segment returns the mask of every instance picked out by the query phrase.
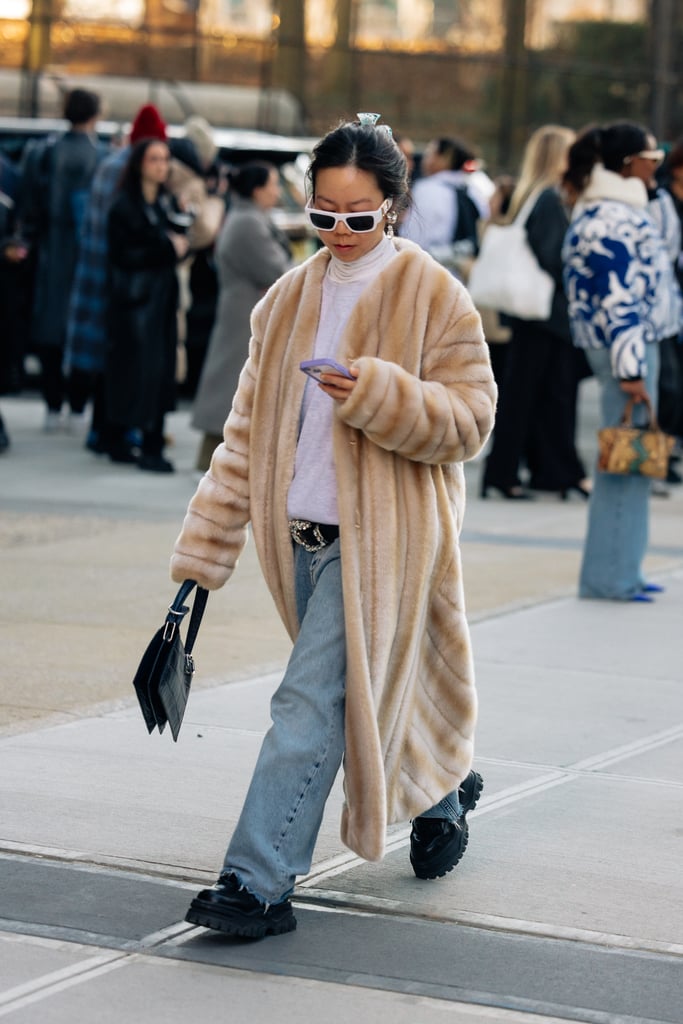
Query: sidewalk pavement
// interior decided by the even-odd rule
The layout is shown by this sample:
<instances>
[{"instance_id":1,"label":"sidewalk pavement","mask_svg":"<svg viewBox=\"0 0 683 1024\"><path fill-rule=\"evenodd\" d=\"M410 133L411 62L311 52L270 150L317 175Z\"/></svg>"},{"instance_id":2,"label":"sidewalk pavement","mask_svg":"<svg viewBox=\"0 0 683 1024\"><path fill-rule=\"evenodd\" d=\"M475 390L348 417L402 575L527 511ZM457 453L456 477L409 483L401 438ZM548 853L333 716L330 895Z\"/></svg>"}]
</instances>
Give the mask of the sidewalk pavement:
<instances>
[{"instance_id":1,"label":"sidewalk pavement","mask_svg":"<svg viewBox=\"0 0 683 1024\"><path fill-rule=\"evenodd\" d=\"M407 858L408 825L391 827L385 861L367 865L339 842L340 783L329 801L311 873L296 887L297 932L255 944L227 940L183 923L185 909L197 886L214 881L268 721L268 703L290 648L263 584L251 545L227 588L212 594L195 652L198 672L179 741L146 733L130 685L139 658L175 590L168 580L168 557L194 484L192 465L197 442L185 409L168 419L178 474L161 479L90 456L77 436L42 436L40 402L24 397L1 401L13 446L0 462L1 641L0 766L0 1014L13 1022L178 1022L220 1014L235 1022L394 1021L515 1022L565 1020L612 1022L683 1021L683 715L682 711L683 491L653 501L649 574L668 588L653 605L580 602L574 597L586 505L549 496L530 504L478 499L479 464L467 466L469 497L462 553L481 705L476 764L486 780L483 798L471 816L469 852L451 875L432 884L415 880ZM594 455L594 392L583 389L580 442L588 460Z\"/></svg>"}]
</instances>

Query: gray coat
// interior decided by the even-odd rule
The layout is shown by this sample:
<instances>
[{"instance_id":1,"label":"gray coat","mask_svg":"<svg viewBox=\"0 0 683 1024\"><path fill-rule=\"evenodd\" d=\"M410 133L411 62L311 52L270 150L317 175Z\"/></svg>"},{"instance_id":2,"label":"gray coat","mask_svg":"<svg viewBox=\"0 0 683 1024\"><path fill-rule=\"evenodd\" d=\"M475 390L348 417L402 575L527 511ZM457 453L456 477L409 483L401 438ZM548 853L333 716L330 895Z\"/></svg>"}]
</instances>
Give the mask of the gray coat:
<instances>
[{"instance_id":1,"label":"gray coat","mask_svg":"<svg viewBox=\"0 0 683 1024\"><path fill-rule=\"evenodd\" d=\"M247 358L250 335L250 316L253 308L266 291L290 266L289 252L286 240L272 223L267 213L252 201L236 197L233 201L221 231L216 248L217 269L220 288L216 318L210 339L193 409L193 426L205 433L220 436L236 390L240 372Z\"/></svg>"}]
</instances>

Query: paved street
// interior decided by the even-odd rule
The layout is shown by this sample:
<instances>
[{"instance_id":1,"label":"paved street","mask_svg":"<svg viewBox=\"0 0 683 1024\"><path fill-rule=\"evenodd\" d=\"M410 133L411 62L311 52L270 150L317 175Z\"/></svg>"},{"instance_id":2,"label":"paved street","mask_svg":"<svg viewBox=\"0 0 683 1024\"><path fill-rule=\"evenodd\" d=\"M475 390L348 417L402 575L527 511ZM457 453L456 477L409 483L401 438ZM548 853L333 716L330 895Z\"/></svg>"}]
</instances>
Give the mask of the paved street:
<instances>
[{"instance_id":1,"label":"paved street","mask_svg":"<svg viewBox=\"0 0 683 1024\"><path fill-rule=\"evenodd\" d=\"M89 454L78 436L41 434L41 404L33 395L0 400L13 446L0 460L0 681L0 1016L15 1024L83 1022L165 1024L217 1016L235 1022L471 1022L587 1021L598 1024L683 1023L683 645L683 487L653 501L648 574L667 588L654 605L578 602L574 595L587 506L548 495L530 504L478 498L479 463L469 464L463 556L481 707L476 764L486 780L483 797L470 819L470 849L457 869L439 882L419 882L408 865L408 824L392 827L384 862L368 865L339 842L340 780L329 803L311 872L296 888L297 932L255 943L228 940L182 922L188 902L199 885L213 882L244 795L289 646L263 583L251 544L229 586L211 596L195 652L198 672L179 742L146 733L130 686L135 667L175 590L168 577L168 558L196 479L192 467L198 441L185 408L168 419L178 473L161 479ZM594 455L595 395L591 381L582 385L580 446L589 463Z\"/></svg>"}]
</instances>

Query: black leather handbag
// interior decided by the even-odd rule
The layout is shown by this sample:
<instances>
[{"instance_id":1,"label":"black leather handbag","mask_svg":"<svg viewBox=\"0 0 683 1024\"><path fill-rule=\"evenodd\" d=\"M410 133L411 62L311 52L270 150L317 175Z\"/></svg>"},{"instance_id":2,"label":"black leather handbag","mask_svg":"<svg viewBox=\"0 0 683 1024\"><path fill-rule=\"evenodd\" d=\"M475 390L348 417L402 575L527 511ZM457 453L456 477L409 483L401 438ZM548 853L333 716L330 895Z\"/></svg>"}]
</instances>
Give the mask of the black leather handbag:
<instances>
[{"instance_id":1,"label":"black leather handbag","mask_svg":"<svg viewBox=\"0 0 683 1024\"><path fill-rule=\"evenodd\" d=\"M196 639L209 592L191 580L186 580L181 586L169 610L164 624L155 634L142 657L133 682L144 720L150 734L156 728L162 733L168 721L175 742L177 741L189 694L195 666L191 653ZM185 603L195 586L196 590L185 643L181 639L180 629L183 619L190 609Z\"/></svg>"}]
</instances>

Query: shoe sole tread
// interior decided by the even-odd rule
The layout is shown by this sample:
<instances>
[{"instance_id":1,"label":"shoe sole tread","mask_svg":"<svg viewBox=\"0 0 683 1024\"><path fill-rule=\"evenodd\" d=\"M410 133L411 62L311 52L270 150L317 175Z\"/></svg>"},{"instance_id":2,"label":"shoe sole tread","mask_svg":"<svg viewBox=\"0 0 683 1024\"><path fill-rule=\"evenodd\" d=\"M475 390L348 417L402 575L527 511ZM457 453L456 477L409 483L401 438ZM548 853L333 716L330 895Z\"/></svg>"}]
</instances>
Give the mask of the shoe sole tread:
<instances>
[{"instance_id":1,"label":"shoe sole tread","mask_svg":"<svg viewBox=\"0 0 683 1024\"><path fill-rule=\"evenodd\" d=\"M443 877L453 869L461 860L467 848L469 839L469 827L465 818L466 814L473 810L481 795L483 788L483 779L479 773L473 771L472 791L466 801L461 802L462 812L462 842L455 858L447 857L443 854L429 866L416 864L411 851L410 861L417 878L424 880L431 880Z\"/></svg>"},{"instance_id":2,"label":"shoe sole tread","mask_svg":"<svg viewBox=\"0 0 683 1024\"><path fill-rule=\"evenodd\" d=\"M185 917L185 921L197 925L238 937L258 939L287 933L295 930L297 925L296 919L292 913L279 921L269 920L254 921L240 920L238 914L217 913L215 908L210 910L194 905L198 902L194 900Z\"/></svg>"}]
</instances>

